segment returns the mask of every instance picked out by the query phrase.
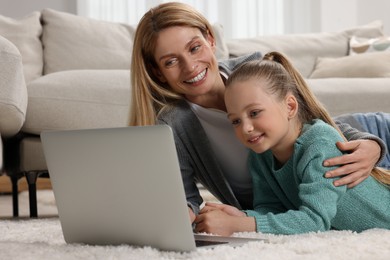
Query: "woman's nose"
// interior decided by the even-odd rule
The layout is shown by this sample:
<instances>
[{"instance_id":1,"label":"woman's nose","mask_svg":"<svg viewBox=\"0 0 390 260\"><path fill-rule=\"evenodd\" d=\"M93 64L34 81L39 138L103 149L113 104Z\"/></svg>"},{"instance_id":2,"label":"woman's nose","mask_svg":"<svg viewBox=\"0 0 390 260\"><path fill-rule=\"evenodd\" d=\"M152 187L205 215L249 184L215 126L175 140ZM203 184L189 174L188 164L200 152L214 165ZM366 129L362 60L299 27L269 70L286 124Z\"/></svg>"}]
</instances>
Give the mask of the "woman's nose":
<instances>
[{"instance_id":1,"label":"woman's nose","mask_svg":"<svg viewBox=\"0 0 390 260\"><path fill-rule=\"evenodd\" d=\"M196 70L198 66L197 62L195 60L188 58L184 60L185 66L185 67L188 71L192 71L191 72Z\"/></svg>"}]
</instances>

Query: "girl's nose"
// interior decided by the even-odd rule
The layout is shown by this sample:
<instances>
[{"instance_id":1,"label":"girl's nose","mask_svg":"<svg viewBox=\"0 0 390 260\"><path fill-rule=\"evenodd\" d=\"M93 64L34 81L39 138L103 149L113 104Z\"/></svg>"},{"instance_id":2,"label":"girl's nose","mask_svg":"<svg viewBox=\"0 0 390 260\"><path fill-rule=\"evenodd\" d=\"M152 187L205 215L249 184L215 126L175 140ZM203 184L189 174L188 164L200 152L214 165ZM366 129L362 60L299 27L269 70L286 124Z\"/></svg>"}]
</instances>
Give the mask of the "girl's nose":
<instances>
[{"instance_id":1,"label":"girl's nose","mask_svg":"<svg viewBox=\"0 0 390 260\"><path fill-rule=\"evenodd\" d=\"M249 122L244 122L243 127L243 131L246 133L251 133L254 129L253 125Z\"/></svg>"}]
</instances>

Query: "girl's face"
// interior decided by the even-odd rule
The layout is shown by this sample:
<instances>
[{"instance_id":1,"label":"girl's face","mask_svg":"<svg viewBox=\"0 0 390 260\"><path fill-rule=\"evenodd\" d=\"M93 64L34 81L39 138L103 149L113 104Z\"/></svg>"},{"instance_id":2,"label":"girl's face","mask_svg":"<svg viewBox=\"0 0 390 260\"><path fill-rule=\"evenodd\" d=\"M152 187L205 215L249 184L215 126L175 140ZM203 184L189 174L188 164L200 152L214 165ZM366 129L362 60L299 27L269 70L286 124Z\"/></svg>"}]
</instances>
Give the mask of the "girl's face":
<instances>
[{"instance_id":1,"label":"girl's face","mask_svg":"<svg viewBox=\"0 0 390 260\"><path fill-rule=\"evenodd\" d=\"M172 89L178 93L183 95L190 100L195 97L202 95L208 94L216 84L216 81L221 79L219 75L218 63L214 54L215 50L215 41L213 37L209 35L205 38L199 29L190 27L175 26L162 30L159 34L154 55L158 68L155 72L156 76L163 82L168 83Z\"/></svg>"},{"instance_id":2,"label":"girl's face","mask_svg":"<svg viewBox=\"0 0 390 260\"><path fill-rule=\"evenodd\" d=\"M280 101L274 95L266 93L265 88L266 83L264 80L254 79L250 79L245 81L235 83L228 88L225 93L225 102L228 113L228 117L234 127L236 135L241 142L249 148L258 153L262 153L270 149L273 151L274 155L279 154L283 156L288 151L290 152L297 136L293 129L291 119L297 107L294 104L295 97L288 95L285 99ZM284 160L278 158L280 162Z\"/></svg>"}]
</instances>

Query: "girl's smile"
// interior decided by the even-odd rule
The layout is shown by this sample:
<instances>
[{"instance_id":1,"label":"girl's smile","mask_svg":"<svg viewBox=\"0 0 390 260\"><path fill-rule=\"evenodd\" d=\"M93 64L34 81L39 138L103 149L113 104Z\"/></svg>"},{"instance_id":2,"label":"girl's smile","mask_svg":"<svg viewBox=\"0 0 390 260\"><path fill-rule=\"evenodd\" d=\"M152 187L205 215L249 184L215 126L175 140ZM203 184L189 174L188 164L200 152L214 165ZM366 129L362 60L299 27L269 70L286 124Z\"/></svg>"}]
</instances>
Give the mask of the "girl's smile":
<instances>
[{"instance_id":1,"label":"girl's smile","mask_svg":"<svg viewBox=\"0 0 390 260\"><path fill-rule=\"evenodd\" d=\"M258 153L262 153L270 149L273 153L280 163L284 163L292 151L295 140L299 134L295 131L296 127L292 127L294 123L291 116L293 107L288 99L280 100L274 95L267 92L267 82L257 78L250 78L250 79L235 83L228 88L225 93L225 100L229 118L235 130L236 135L241 142L249 148Z\"/></svg>"}]
</instances>

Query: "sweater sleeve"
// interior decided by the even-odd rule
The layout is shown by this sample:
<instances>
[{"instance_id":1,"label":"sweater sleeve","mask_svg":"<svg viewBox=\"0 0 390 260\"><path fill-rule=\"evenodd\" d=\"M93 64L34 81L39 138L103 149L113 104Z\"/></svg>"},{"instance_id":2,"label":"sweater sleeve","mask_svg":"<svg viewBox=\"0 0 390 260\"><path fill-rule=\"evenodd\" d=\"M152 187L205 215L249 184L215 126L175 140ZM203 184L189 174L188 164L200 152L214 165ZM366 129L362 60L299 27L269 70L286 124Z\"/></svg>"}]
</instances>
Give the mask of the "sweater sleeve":
<instances>
[{"instance_id":1,"label":"sweater sleeve","mask_svg":"<svg viewBox=\"0 0 390 260\"><path fill-rule=\"evenodd\" d=\"M181 173L182 178L186 196L187 204L197 216L200 206L203 201L198 188L196 184L194 169L191 164L191 157L181 139L178 135L175 128L172 128L178 157ZM165 119L160 119L159 122L161 124L168 124L170 123L164 120Z\"/></svg>"},{"instance_id":2,"label":"sweater sleeve","mask_svg":"<svg viewBox=\"0 0 390 260\"><path fill-rule=\"evenodd\" d=\"M294 234L329 230L331 227L331 223L337 212L337 205L339 198L346 192L346 186L336 187L332 184L332 180L324 178L323 174L326 170L322 163L325 158L341 154L335 145L330 142L325 140L325 141L313 143L310 147L306 148L301 158L296 165L297 169L286 169L285 174L292 174L296 171L298 190L298 195L301 202L300 206L296 209L289 210L282 213L276 214L268 208L263 206L266 202L256 205L254 211L248 211L246 215L255 217L258 232L278 234ZM271 199L268 203L274 203ZM292 183L288 185L296 185ZM265 197L269 199L269 196Z\"/></svg>"},{"instance_id":3,"label":"sweater sleeve","mask_svg":"<svg viewBox=\"0 0 390 260\"><path fill-rule=\"evenodd\" d=\"M379 159L377 163L381 162L386 155L387 149L385 144L383 140L376 136L372 134L364 132L362 132L350 126L349 124L336 120L335 122L345 137L348 141L363 139L370 140L377 142L381 149L381 154Z\"/></svg>"}]
</instances>

